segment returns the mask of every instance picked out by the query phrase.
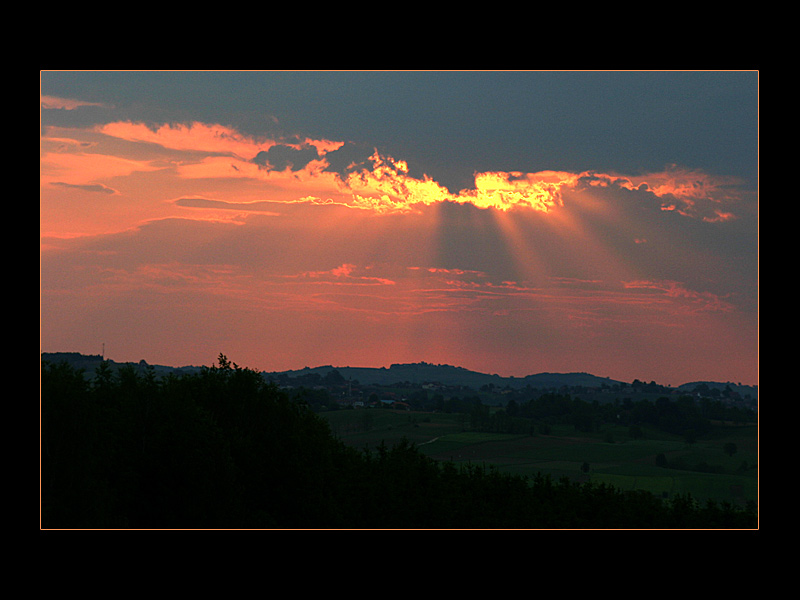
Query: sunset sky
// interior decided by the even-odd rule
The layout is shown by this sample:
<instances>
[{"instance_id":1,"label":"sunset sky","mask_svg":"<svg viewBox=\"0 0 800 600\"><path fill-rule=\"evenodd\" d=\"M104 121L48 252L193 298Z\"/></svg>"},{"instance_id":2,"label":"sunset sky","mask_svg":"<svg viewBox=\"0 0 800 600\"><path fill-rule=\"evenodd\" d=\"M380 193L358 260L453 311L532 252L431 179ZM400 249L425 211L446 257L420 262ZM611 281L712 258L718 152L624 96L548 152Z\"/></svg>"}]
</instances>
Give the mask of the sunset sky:
<instances>
[{"instance_id":1,"label":"sunset sky","mask_svg":"<svg viewBox=\"0 0 800 600\"><path fill-rule=\"evenodd\" d=\"M214 364L219 352L240 365L268 372L325 365L372 367L423 361L509 376L548 372L586 372L630 382L634 379L672 385L701 380L758 383L758 72L82 72L41 72L40 203L40 350L104 354L113 360L181 366Z\"/></svg>"}]
</instances>

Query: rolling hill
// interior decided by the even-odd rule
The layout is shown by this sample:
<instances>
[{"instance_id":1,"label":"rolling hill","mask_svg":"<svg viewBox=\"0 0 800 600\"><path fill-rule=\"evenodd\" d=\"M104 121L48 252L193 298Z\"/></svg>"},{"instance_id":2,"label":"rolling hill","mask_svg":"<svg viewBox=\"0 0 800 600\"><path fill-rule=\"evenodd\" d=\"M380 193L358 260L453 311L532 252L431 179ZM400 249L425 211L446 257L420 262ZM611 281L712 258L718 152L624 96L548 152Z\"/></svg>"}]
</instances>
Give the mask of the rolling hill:
<instances>
[{"instance_id":1,"label":"rolling hill","mask_svg":"<svg viewBox=\"0 0 800 600\"><path fill-rule=\"evenodd\" d=\"M448 386L460 386L478 389L485 385L500 387L522 388L527 386L545 388L567 386L576 386L599 387L603 384L612 385L620 382L586 373L541 373L520 377L505 377L495 374L487 374L449 365L439 365L423 362L419 363L393 364L388 368L344 367L324 366L282 372L266 373L266 375L286 375L291 378L316 373L323 377L335 369L346 379L357 381L364 385L388 385L407 382L413 385L421 385L427 383L436 383Z\"/></svg>"},{"instance_id":2,"label":"rolling hill","mask_svg":"<svg viewBox=\"0 0 800 600\"><path fill-rule=\"evenodd\" d=\"M446 386L460 386L477 390L484 386L518 389L528 386L535 388L587 387L592 388L627 383L583 372L563 373L537 373L522 377L506 377L473 371L457 366L421 362L417 363L393 364L389 367L337 367L330 365L277 372L261 372L266 376L295 378L318 373L322 377L335 370L346 380L357 381L363 385L390 386L396 384L422 385L428 383L434 383ZM77 368L83 369L90 376L104 359L99 355L85 355L75 352L41 353L41 359L53 362L64 361ZM733 383L707 382L682 383L677 389L689 393L697 386L705 384L709 389L729 387L742 395L747 394L757 398L758 386L747 386ZM142 370L151 368L158 377L172 372L187 373L199 371L201 366L177 366L151 365L142 360L134 364ZM113 370L127 363L118 363L112 360L106 360Z\"/></svg>"}]
</instances>

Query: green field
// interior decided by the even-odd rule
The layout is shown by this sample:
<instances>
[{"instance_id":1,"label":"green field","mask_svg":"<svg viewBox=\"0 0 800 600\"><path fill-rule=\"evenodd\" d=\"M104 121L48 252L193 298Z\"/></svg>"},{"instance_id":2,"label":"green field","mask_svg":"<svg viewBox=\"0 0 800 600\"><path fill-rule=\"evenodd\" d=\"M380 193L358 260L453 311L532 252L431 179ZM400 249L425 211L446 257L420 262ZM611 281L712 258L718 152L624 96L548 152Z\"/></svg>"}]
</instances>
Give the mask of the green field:
<instances>
[{"instance_id":1,"label":"green field","mask_svg":"<svg viewBox=\"0 0 800 600\"><path fill-rule=\"evenodd\" d=\"M461 414L420 413L382 409L357 409L319 413L327 419L334 435L347 444L359 448L375 448L383 442L390 447L405 438L416 445L422 453L436 460L497 466L500 471L521 475L549 474L556 479L565 476L575 480L605 483L623 490L643 489L662 497L688 493L701 502L710 499L740 504L758 501L758 431L756 425L716 427L709 436L690 445L678 437L645 428L643 439L630 439L627 427L609 425L596 432L580 433L571 426L552 426L551 435L518 435L469 432L469 416ZM656 465L657 454L663 454L671 465L684 468L664 468ZM737 452L730 456L723 451L726 442L736 443Z\"/></svg>"}]
</instances>

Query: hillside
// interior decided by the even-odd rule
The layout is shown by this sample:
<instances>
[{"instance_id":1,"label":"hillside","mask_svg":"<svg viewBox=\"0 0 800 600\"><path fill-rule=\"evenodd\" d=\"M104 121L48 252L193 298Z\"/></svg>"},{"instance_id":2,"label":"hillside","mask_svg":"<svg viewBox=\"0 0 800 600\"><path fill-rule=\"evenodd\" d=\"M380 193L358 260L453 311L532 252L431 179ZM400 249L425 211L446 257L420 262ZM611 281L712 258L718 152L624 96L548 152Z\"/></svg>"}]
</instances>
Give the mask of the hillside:
<instances>
[{"instance_id":1,"label":"hillside","mask_svg":"<svg viewBox=\"0 0 800 600\"><path fill-rule=\"evenodd\" d=\"M379 385L386 386L399 383L408 383L414 385L433 383L449 386L460 386L476 389L486 386L517 389L528 386L542 388L573 386L599 387L603 384L610 385L621 383L610 379L599 377L586 373L542 373L520 377L503 377L496 374L487 374L449 365L440 365L423 363L393 364L388 368L344 367L325 366L280 372L266 373L266 375L284 375L294 378L317 373L322 377L335 370L347 380L357 381L363 385Z\"/></svg>"}]
</instances>

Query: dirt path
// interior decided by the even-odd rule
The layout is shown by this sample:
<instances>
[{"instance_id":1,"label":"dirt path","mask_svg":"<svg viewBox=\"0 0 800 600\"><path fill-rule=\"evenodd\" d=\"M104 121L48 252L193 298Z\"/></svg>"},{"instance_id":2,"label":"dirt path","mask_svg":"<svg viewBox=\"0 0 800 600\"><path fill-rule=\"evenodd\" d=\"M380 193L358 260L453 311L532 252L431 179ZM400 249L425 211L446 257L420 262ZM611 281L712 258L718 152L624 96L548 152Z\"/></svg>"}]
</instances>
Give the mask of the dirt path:
<instances>
[{"instance_id":1,"label":"dirt path","mask_svg":"<svg viewBox=\"0 0 800 600\"><path fill-rule=\"evenodd\" d=\"M417 446L421 446L427 444L437 441L442 436L438 436L434 438L425 442L420 442L422 443L417 444Z\"/></svg>"}]
</instances>

